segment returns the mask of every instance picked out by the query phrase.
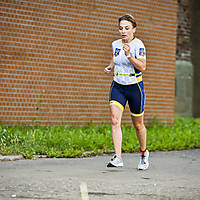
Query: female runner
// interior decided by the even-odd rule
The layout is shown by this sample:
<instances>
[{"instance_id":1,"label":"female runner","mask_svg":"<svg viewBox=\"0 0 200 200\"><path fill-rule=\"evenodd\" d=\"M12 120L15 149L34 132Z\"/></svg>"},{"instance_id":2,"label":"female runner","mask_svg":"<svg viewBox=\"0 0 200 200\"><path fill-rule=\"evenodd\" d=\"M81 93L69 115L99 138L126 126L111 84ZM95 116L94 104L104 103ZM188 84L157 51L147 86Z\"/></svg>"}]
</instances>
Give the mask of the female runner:
<instances>
[{"instance_id":1,"label":"female runner","mask_svg":"<svg viewBox=\"0 0 200 200\"><path fill-rule=\"evenodd\" d=\"M108 161L107 167L123 167L123 162L121 152L122 139L121 122L122 115L125 108L126 102L128 102L131 114L132 121L134 126L136 130L136 134L139 141L141 154L140 159L138 166L138 170L146 170L149 166L148 158L149 156L149 152L146 148L146 129L144 123L144 106L145 100L144 87L142 78L142 74L146 68L146 54L145 47L142 41L135 37L136 27L136 22L133 16L127 14L119 18L119 31L122 38L117 40L112 43L113 56L111 60L109 65L104 69L105 73L110 73L114 67L114 79L111 85L110 94L110 104L112 132L112 138L114 146L115 154L109 162Z\"/></svg>"}]
</instances>

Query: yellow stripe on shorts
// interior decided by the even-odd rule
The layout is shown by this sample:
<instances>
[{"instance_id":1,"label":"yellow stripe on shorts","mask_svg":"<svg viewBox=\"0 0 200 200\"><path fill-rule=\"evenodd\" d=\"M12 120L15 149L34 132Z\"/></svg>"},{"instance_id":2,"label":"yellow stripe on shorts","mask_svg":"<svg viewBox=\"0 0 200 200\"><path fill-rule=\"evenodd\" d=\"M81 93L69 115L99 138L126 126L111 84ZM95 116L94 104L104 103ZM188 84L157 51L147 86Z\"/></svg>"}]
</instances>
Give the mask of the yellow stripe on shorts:
<instances>
[{"instance_id":1,"label":"yellow stripe on shorts","mask_svg":"<svg viewBox=\"0 0 200 200\"><path fill-rule=\"evenodd\" d=\"M119 102L112 100L110 101L110 105L118 105L116 106L120 107L121 110L124 111L124 106L119 103Z\"/></svg>"}]
</instances>

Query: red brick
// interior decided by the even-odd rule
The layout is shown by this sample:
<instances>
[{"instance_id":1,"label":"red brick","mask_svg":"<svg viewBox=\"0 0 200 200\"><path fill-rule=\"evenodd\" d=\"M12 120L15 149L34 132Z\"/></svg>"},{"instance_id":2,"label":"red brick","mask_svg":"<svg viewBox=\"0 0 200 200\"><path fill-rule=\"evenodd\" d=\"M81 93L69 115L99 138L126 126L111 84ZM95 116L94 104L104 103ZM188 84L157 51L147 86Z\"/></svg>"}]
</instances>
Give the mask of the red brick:
<instances>
[{"instance_id":1,"label":"red brick","mask_svg":"<svg viewBox=\"0 0 200 200\"><path fill-rule=\"evenodd\" d=\"M40 104L41 117L39 119L42 125L70 123L72 125L80 125L87 124L91 119L96 123L101 123L106 120L110 120L108 100L109 92L109 87L113 77L104 75L103 69L108 63L112 52L111 47L111 42L119 37L117 29L117 20L120 15L132 9L138 22L137 36L143 40L147 49L147 70L144 74L144 78L146 90L146 104L145 121L147 122L156 116L162 120L169 123L173 123L174 107L174 85L176 50L176 28L177 2L172 0L168 1L151 1L139 0L131 1L129 5L120 0L99 2L95 5L92 0L84 1L73 1L73 4L68 4L67 1L45 1L41 0L31 1L25 1L5 0L1 2L1 20L0 24L2 28L1 52L1 59L0 64L1 70L1 92L3 99L0 104L2 112L1 117L2 123L7 124L11 124L22 123L26 121L30 124L35 124L31 119L37 115L36 109L41 98L44 101ZM126 108L123 118L123 123L131 124L128 107ZM45 94L42 98L41 96L43 89ZM94 13L94 5L97 8Z\"/></svg>"}]
</instances>

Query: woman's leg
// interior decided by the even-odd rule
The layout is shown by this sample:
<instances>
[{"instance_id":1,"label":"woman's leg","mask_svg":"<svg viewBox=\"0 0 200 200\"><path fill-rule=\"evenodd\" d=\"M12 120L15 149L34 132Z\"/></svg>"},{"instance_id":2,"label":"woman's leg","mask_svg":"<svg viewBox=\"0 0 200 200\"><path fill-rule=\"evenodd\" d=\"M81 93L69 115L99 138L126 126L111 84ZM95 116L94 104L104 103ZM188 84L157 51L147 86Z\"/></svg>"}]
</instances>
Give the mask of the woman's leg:
<instances>
[{"instance_id":1,"label":"woman's leg","mask_svg":"<svg viewBox=\"0 0 200 200\"><path fill-rule=\"evenodd\" d=\"M121 157L121 150L122 140L121 123L122 113L123 113L122 109L118 106L114 104L112 104L111 106L110 104L111 116L111 122L112 128L111 133L112 131L112 137L115 153L116 154L120 157Z\"/></svg>"},{"instance_id":2,"label":"woman's leg","mask_svg":"<svg viewBox=\"0 0 200 200\"><path fill-rule=\"evenodd\" d=\"M143 115L138 117L132 116L132 118L133 124L136 130L137 137L139 141L140 145L140 149L141 153L140 160L138 165L138 169L140 170L144 170L148 169L149 165L149 161L148 160L149 156L149 152L150 151L146 150L146 129L144 125Z\"/></svg>"},{"instance_id":3,"label":"woman's leg","mask_svg":"<svg viewBox=\"0 0 200 200\"><path fill-rule=\"evenodd\" d=\"M141 116L130 116L132 117L132 121L134 126L136 130L136 134L140 145L140 149L141 151L145 151L146 149L146 129L144 124L144 120L142 119L144 119L143 115Z\"/></svg>"}]
</instances>

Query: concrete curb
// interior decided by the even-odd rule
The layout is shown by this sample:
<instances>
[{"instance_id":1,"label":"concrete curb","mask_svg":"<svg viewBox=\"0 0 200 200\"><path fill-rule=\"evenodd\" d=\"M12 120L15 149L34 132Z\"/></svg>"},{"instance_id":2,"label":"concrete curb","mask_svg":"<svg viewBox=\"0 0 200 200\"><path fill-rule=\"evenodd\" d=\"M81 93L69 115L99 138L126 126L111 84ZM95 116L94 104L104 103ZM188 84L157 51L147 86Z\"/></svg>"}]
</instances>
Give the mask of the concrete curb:
<instances>
[{"instance_id":1,"label":"concrete curb","mask_svg":"<svg viewBox=\"0 0 200 200\"><path fill-rule=\"evenodd\" d=\"M14 155L4 156L0 155L0 161L12 161L24 159L25 158L21 155ZM37 159L43 158L47 158L47 156L45 155L34 155L32 159L32 160Z\"/></svg>"},{"instance_id":2,"label":"concrete curb","mask_svg":"<svg viewBox=\"0 0 200 200\"><path fill-rule=\"evenodd\" d=\"M14 155L4 156L0 155L0 161L10 161L19 160L25 158L21 155Z\"/></svg>"}]
</instances>

